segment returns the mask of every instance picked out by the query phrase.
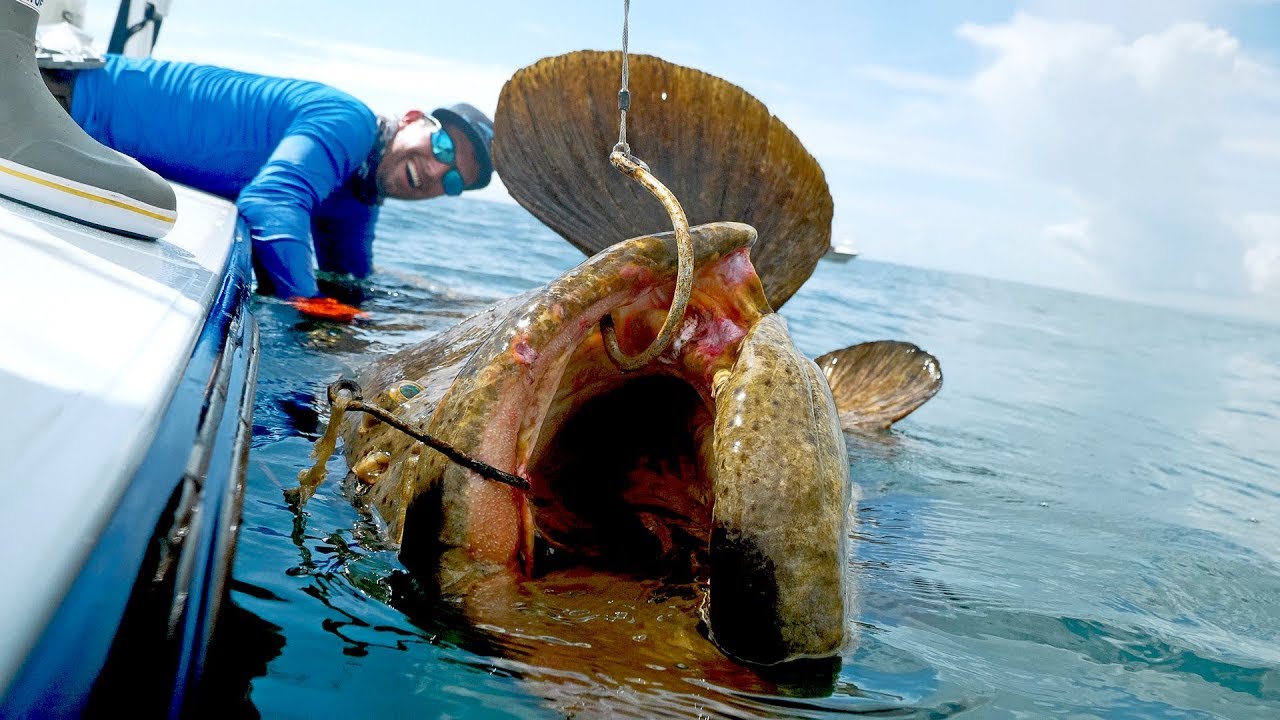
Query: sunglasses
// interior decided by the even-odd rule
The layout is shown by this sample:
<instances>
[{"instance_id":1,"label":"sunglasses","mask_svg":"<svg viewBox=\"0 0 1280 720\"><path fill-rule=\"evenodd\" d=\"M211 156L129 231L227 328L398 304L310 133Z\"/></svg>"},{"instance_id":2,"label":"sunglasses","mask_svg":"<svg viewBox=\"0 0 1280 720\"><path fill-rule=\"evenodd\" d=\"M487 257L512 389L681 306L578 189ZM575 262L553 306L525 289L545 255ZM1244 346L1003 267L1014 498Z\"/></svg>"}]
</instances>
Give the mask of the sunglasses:
<instances>
[{"instance_id":1,"label":"sunglasses","mask_svg":"<svg viewBox=\"0 0 1280 720\"><path fill-rule=\"evenodd\" d=\"M453 166L456 160L454 143L439 121L432 118L435 122L437 129L431 133L432 152L436 159L445 164ZM460 196L466 186L458 169L454 166L442 177L442 186L445 194L449 196Z\"/></svg>"}]
</instances>

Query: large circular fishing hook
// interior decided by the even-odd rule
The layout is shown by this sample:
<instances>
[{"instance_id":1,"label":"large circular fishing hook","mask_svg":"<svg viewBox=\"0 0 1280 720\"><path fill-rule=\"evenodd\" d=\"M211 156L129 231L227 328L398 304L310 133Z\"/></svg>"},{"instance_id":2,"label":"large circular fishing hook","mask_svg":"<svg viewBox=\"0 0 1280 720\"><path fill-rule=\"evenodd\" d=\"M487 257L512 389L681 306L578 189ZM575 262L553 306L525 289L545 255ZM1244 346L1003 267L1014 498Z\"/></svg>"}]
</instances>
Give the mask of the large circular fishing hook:
<instances>
[{"instance_id":1,"label":"large circular fishing hook","mask_svg":"<svg viewBox=\"0 0 1280 720\"><path fill-rule=\"evenodd\" d=\"M626 116L630 103L629 91L627 87L629 74L628 55L629 0L624 0L624 14L621 88L619 92L619 139L609 157L611 164L643 186L660 201L672 220L676 238L678 267L674 295L664 323L649 347L637 355L629 357L621 350L616 337L612 315L607 313L601 318L600 327L606 351L612 361L624 372L638 370L646 365L669 347L676 327L683 322L692 292L693 282L694 256L687 218L678 200L671 191L652 174L645 163L632 155L626 140Z\"/></svg>"}]
</instances>

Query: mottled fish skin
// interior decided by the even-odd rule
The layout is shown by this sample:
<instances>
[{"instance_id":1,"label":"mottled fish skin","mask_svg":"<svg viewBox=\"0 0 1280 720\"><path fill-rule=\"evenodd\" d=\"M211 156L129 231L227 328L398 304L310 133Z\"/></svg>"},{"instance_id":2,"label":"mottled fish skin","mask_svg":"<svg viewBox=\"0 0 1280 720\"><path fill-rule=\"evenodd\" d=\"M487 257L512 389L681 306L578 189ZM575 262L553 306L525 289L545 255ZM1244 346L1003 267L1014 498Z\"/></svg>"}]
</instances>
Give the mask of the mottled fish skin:
<instances>
[{"instance_id":1,"label":"mottled fish skin","mask_svg":"<svg viewBox=\"0 0 1280 720\"><path fill-rule=\"evenodd\" d=\"M628 55L629 144L678 199L691 224L730 220L748 223L760 233L750 255L772 307L777 311L806 281L830 246L834 206L823 168L785 123L757 98L723 78L638 52ZM608 98L617 93L623 57L621 52L581 50L543 59L516 72L502 87L495 115L494 163L514 199L585 254L596 253L613 243L670 223L663 206L646 196L641 187L595 156L598 148L611 148L618 136L618 108L611 103L582 101L586 98Z\"/></svg>"},{"instance_id":2,"label":"mottled fish skin","mask_svg":"<svg viewBox=\"0 0 1280 720\"><path fill-rule=\"evenodd\" d=\"M492 332L499 319L528 301L534 292L503 301L422 342L411 352L397 353L369 366L358 378L366 398L384 409L410 420L431 418L465 363ZM423 444L368 415L350 414L343 429L344 449L350 466L354 467L371 454L385 452L392 458L376 484L355 490L363 501L378 509L388 526L389 539L397 544L402 540L404 513L409 501L424 489L416 485L417 468L423 449ZM395 392L404 382L414 382L422 391L405 400Z\"/></svg>"},{"instance_id":3,"label":"mottled fish skin","mask_svg":"<svg viewBox=\"0 0 1280 720\"><path fill-rule=\"evenodd\" d=\"M736 366L716 389L713 533L711 539L710 625L720 647L759 663L832 655L845 644L848 630L843 610L850 602L851 585L843 564L848 552L854 487L850 482L846 450L832 395L816 364L794 348L780 315L765 316L744 340ZM733 601L716 602L721 595Z\"/></svg>"}]
</instances>

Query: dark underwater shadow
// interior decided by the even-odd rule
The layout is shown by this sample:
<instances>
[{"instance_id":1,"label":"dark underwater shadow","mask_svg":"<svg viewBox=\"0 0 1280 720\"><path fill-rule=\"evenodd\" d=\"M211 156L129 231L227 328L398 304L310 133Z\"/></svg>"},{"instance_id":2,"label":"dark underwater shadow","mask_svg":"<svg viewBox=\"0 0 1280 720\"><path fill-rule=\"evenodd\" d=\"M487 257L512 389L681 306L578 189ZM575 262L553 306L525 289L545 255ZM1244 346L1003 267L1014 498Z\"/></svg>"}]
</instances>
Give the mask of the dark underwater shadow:
<instances>
[{"instance_id":1,"label":"dark underwater shadow","mask_svg":"<svg viewBox=\"0 0 1280 720\"><path fill-rule=\"evenodd\" d=\"M193 701L188 703L185 717L204 718L260 718L261 714L249 698L253 679L266 676L269 663L280 655L286 643L282 628L239 606L232 598L223 604L206 662L206 671ZM269 599L273 594L243 582L232 580L231 591Z\"/></svg>"}]
</instances>

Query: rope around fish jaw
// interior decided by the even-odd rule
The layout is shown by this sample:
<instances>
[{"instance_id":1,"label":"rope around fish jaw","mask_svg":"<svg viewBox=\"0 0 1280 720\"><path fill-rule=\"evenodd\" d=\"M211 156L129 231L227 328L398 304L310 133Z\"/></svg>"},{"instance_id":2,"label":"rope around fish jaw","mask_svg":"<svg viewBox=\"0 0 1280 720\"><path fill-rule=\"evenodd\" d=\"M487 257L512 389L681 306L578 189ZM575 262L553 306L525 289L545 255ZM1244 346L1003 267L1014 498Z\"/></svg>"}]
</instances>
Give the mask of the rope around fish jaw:
<instances>
[{"instance_id":1,"label":"rope around fish jaw","mask_svg":"<svg viewBox=\"0 0 1280 720\"><path fill-rule=\"evenodd\" d=\"M609 157L610 162L622 172L638 182L659 200L670 217L675 231L677 246L678 269L674 296L663 326L649 347L638 355L629 357L624 354L617 341L612 314L601 317L600 328L607 353L616 366L624 372L637 370L645 366L670 346L676 327L683 322L692 291L694 256L687 218L678 200L670 190L653 176L647 164L632 155L626 139L626 114L630 107L628 54L629 0L624 0L624 10L621 87L618 100L620 114L619 139Z\"/></svg>"},{"instance_id":2,"label":"rope around fish jaw","mask_svg":"<svg viewBox=\"0 0 1280 720\"><path fill-rule=\"evenodd\" d=\"M361 386L353 380L341 379L329 385L327 394L331 410L330 423L321 442L316 447L327 446L327 451L314 453L317 459L315 467L300 474L301 487L293 494L300 502L308 499L324 477L323 468L336 442L336 430L344 411L364 412L436 450L454 462L476 473L482 477L525 491L531 490L529 481L516 475L503 471L467 455L446 442L411 427L397 417L377 406L363 403Z\"/></svg>"}]
</instances>

